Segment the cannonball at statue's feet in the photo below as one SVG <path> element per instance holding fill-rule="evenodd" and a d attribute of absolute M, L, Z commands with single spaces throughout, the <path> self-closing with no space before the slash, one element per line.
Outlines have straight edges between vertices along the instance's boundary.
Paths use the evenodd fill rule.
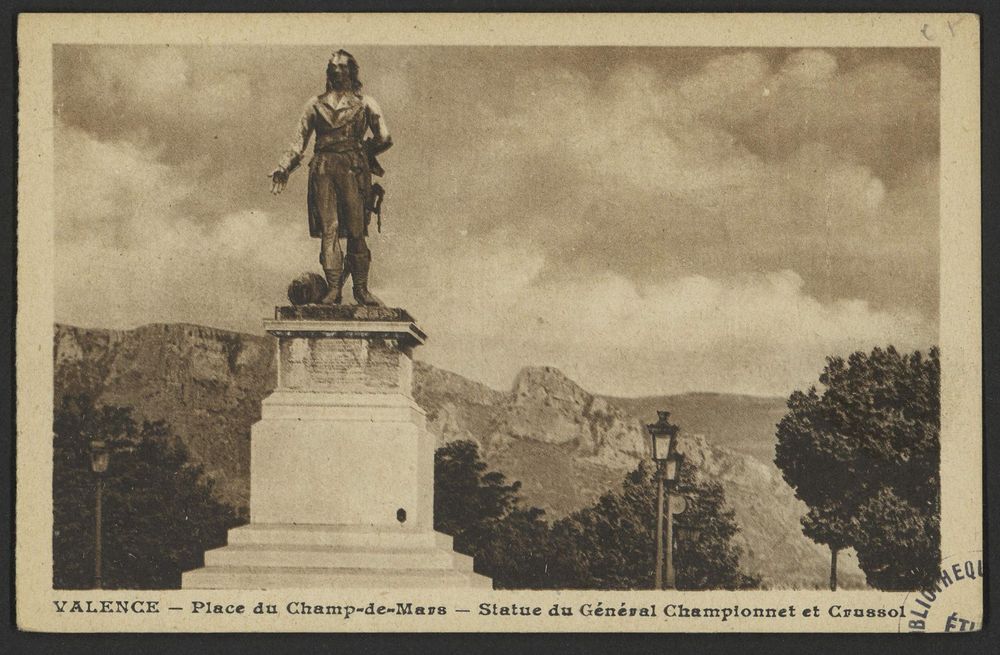
<path fill-rule="evenodd" d="M 287 292 L 289 301 L 296 306 L 315 303 L 319 301 L 329 290 L 328 286 L 323 277 L 311 272 L 305 272 L 296 277 L 290 284 Z"/>

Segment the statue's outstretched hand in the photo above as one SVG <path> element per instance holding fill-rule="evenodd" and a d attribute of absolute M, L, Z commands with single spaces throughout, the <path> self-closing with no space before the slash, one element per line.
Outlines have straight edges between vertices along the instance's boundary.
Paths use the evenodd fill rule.
<path fill-rule="evenodd" d="M 278 195 L 283 191 L 288 181 L 288 172 L 279 168 L 273 171 L 270 175 L 272 181 L 271 194 Z"/>

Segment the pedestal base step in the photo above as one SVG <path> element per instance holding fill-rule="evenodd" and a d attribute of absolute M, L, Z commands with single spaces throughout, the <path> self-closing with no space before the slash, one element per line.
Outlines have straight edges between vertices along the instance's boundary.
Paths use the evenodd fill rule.
<path fill-rule="evenodd" d="M 183 573 L 182 588 L 193 589 L 354 588 L 493 588 L 490 579 L 474 573 L 472 558 L 453 551 L 451 537 L 436 532 L 369 528 L 354 526 L 307 526 L 254 524 L 229 531 L 229 546 L 205 552 L 205 567 Z"/>
<path fill-rule="evenodd" d="M 182 589 L 229 589 L 252 590 L 324 588 L 332 589 L 341 588 L 383 589 L 408 588 L 422 589 L 441 588 L 447 589 L 462 588 L 493 589 L 491 580 L 478 574 L 453 571 L 424 571 L 400 569 L 342 569 L 275 567 L 207 567 L 183 574 Z"/>

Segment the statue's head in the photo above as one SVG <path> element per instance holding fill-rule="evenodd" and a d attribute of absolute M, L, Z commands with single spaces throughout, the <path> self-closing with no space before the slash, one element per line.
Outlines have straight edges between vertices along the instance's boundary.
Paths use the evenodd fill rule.
<path fill-rule="evenodd" d="M 359 66 L 354 56 L 345 50 L 341 49 L 333 53 L 328 63 L 326 74 L 328 90 L 335 89 L 359 91 L 362 85 L 358 77 Z"/>

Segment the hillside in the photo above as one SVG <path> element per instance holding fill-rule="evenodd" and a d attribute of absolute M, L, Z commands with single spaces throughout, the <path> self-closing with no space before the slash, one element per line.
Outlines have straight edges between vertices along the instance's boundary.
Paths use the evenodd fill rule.
<path fill-rule="evenodd" d="M 672 421 L 684 427 L 687 432 L 705 435 L 709 442 L 751 455 L 767 463 L 774 459 L 774 428 L 786 411 L 785 399 L 781 398 L 700 392 L 665 396 L 634 398 L 608 398 L 608 400 L 646 423 L 656 421 L 656 410 L 670 408 Z"/>
<path fill-rule="evenodd" d="M 154 324 L 126 331 L 84 329 L 58 325 L 55 332 L 55 397 L 86 391 L 104 403 L 134 407 L 137 416 L 147 420 L 166 420 L 215 481 L 219 497 L 236 506 L 247 506 L 249 497 L 249 427 L 260 418 L 260 402 L 275 385 L 274 350 L 270 337 L 258 337 L 198 326 L 179 324 Z"/>
<path fill-rule="evenodd" d="M 606 398 L 590 394 L 553 367 L 526 368 L 518 374 L 510 391 L 499 391 L 418 361 L 414 373 L 414 397 L 427 413 L 428 427 L 441 443 L 460 438 L 478 441 L 488 465 L 521 482 L 527 502 L 545 509 L 550 519 L 563 516 L 594 501 L 600 494 L 617 486 L 626 472 L 649 454 L 643 423 L 653 419 L 657 409 L 669 409 L 684 430 L 682 446 L 702 476 L 722 482 L 743 531 L 744 566 L 775 587 L 821 587 L 828 574 L 828 551 L 802 536 L 798 521 L 806 508 L 795 499 L 772 462 L 773 426 L 781 414 L 781 400 L 717 394 L 700 394 L 634 399 Z M 273 339 L 196 326 L 159 324 L 121 331 L 56 326 L 54 350 L 56 398 L 68 393 L 90 392 L 102 402 L 131 406 L 142 419 L 165 419 L 216 481 L 218 496 L 235 505 L 246 506 L 249 496 L 249 427 L 260 418 L 260 402 L 275 385 Z M 863 577 L 851 559 L 841 555 L 841 579 L 843 586 L 863 586 Z"/>

